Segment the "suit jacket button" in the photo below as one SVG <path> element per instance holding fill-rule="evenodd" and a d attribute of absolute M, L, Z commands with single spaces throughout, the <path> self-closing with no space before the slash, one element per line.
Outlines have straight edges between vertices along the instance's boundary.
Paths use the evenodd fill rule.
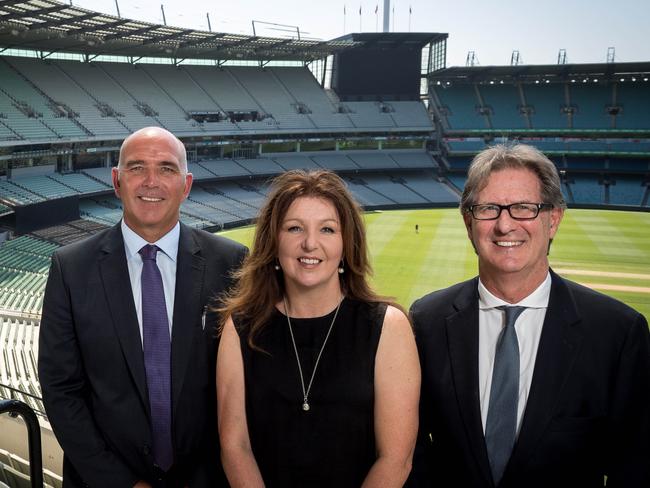
<path fill-rule="evenodd" d="M 151 452 L 150 446 L 148 445 L 144 445 L 143 449 L 143 453 L 146 455 L 149 455 Z"/>

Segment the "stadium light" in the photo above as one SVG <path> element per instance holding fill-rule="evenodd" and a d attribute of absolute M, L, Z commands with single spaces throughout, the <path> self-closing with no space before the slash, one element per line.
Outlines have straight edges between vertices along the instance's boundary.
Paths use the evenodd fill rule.
<path fill-rule="evenodd" d="M 620 78 L 620 81 L 623 82 L 626 80 L 624 78 Z"/>
<path fill-rule="evenodd" d="M 648 78 L 646 77 L 644 77 L 643 81 L 647 82 L 648 80 Z"/>
<path fill-rule="evenodd" d="M 636 80 L 636 78 L 634 77 L 632 77 L 631 81 L 635 82 Z"/>
<path fill-rule="evenodd" d="M 571 83 L 575 83 L 576 81 L 577 80 L 573 79 L 572 78 Z"/>

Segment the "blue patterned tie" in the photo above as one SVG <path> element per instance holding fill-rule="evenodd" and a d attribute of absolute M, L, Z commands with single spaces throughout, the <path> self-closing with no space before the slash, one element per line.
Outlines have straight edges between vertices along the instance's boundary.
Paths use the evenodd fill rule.
<path fill-rule="evenodd" d="M 153 441 L 153 454 L 155 463 L 166 472 L 170 468 L 173 462 L 173 452 L 171 434 L 171 348 L 169 328 L 162 277 L 156 262 L 158 247 L 151 245 L 145 245 L 139 252 L 143 261 L 143 265 L 141 277 L 143 338 L 144 358 L 149 399 Z"/>
<path fill-rule="evenodd" d="M 497 307 L 505 311 L 506 323 L 505 327 L 500 334 L 496 347 L 488 412 L 485 433 L 486 445 L 494 483 L 498 485 L 502 477 L 514 446 L 516 436 L 520 362 L 518 342 L 515 327 L 516 320 L 526 307 L 514 306 Z"/>

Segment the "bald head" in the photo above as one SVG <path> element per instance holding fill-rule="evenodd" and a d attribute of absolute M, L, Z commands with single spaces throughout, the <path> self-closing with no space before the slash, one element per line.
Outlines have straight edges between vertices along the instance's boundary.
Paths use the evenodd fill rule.
<path fill-rule="evenodd" d="M 126 162 L 124 158 L 128 150 L 129 146 L 135 142 L 144 141 L 142 142 L 150 141 L 151 145 L 159 141 L 165 141 L 174 148 L 183 172 L 187 172 L 187 158 L 184 144 L 172 133 L 163 128 L 155 127 L 146 127 L 138 130 L 126 138 L 123 142 L 120 148 L 118 168 L 122 168 Z"/>

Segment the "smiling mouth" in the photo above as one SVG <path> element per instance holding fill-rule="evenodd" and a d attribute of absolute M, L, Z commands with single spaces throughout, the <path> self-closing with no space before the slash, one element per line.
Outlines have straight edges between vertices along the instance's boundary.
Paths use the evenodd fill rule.
<path fill-rule="evenodd" d="M 313 265 L 319 264 L 321 261 L 321 260 L 314 258 L 299 258 L 298 261 L 304 264 Z"/>
<path fill-rule="evenodd" d="M 154 197 L 140 196 L 138 198 L 146 202 L 154 203 L 159 202 L 163 200 L 163 198 Z"/>
<path fill-rule="evenodd" d="M 496 241 L 495 244 L 500 247 L 507 247 L 507 248 L 519 246 L 523 244 L 523 241 Z"/>

